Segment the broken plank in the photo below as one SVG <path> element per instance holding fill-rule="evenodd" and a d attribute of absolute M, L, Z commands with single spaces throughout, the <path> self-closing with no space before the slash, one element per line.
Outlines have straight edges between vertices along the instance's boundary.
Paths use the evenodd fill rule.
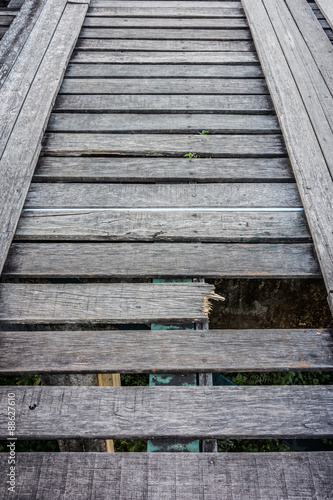
<path fill-rule="evenodd" d="M 99 78 L 93 79 L 65 78 L 59 92 L 61 94 L 96 94 L 100 95 L 107 94 L 177 94 L 206 94 L 210 95 L 215 94 L 240 94 L 244 95 L 251 94 L 269 94 L 264 79 L 216 79 L 218 80 L 200 78 L 200 79 L 179 78 L 171 79 L 157 79 L 153 78 L 141 79 L 121 79 Z"/>
<path fill-rule="evenodd" d="M 288 158 L 198 158 L 194 159 L 182 158 L 147 158 L 75 157 L 55 157 L 41 156 L 38 161 L 34 175 L 34 181 L 39 182 L 61 181 L 66 182 L 156 182 L 160 181 L 179 182 L 189 181 L 196 182 L 289 182 L 295 180 L 292 171 Z M 51 116 L 50 126 L 55 128 L 57 123 L 61 123 L 61 117 L 69 115 L 56 114 Z M 219 115 L 207 115 L 219 123 Z M 122 124 L 122 115 L 116 115 L 119 124 Z M 229 116 L 224 114 L 221 118 L 227 123 Z M 89 116 L 92 121 L 96 115 L 79 115 L 83 117 Z M 171 115 L 176 123 L 178 117 L 183 115 Z M 103 115 L 97 115 L 103 126 Z M 131 120 L 136 124 L 136 115 L 132 115 Z M 159 121 L 162 116 L 154 115 Z M 197 115 L 188 115 L 192 118 Z M 205 125 L 211 123 L 204 121 Z M 169 116 L 163 114 L 163 118 Z"/>
<path fill-rule="evenodd" d="M 126 439 L 162 437 L 174 437 L 234 439 L 299 438 L 330 438 L 332 434 L 331 417 L 333 409 L 333 386 L 262 386 L 176 387 L 171 386 L 157 387 L 90 387 L 0 386 L 0 400 L 3 406 L 7 403 L 9 390 L 15 394 L 16 426 L 15 434 L 19 439 L 82 438 L 113 438 Z M 2 414 L 0 418 L 0 436 L 6 439 L 8 432 L 8 416 Z M 144 307 L 149 307 L 149 301 L 146 301 Z"/>
<path fill-rule="evenodd" d="M 115 154 L 156 155 L 174 155 L 183 157 L 191 152 L 202 156 L 240 156 L 244 157 L 285 156 L 286 152 L 282 137 L 278 135 L 204 135 L 198 135 L 146 134 L 91 134 L 83 133 L 79 134 L 71 133 L 47 133 L 44 139 L 42 151 L 47 154 L 67 155 L 80 154 Z"/>
<path fill-rule="evenodd" d="M 302 207 L 296 184 L 292 183 L 237 183 L 165 184 L 134 184 L 58 183 L 32 183 L 29 189 L 25 204 L 25 209 L 48 208 L 174 208 L 208 207 L 225 208 L 298 208 Z"/>
<path fill-rule="evenodd" d="M 209 309 L 209 299 L 214 297 L 212 285 L 197 283 L 169 283 L 165 284 L 137 283 L 123 283 L 109 284 L 100 283 L 96 284 L 0 284 L 0 321 L 26 323 L 96 322 L 101 323 L 146 323 L 169 320 L 179 322 L 186 320 L 195 321 L 206 319 Z"/>
<path fill-rule="evenodd" d="M 239 372 L 333 370 L 333 330 L 200 330 L 167 330 L 128 331 L 55 331 L 21 332 L 0 331 L 0 339 L 2 347 L 0 354 L 0 373 L 8 375 L 46 373 L 106 373 L 112 372 L 131 373 L 153 373 L 157 372 L 170 373 L 194 372 L 206 373 L 211 371 L 218 372 Z M 100 385 L 121 385 L 114 383 Z"/>
<path fill-rule="evenodd" d="M 28 240 L 111 241 L 187 241 L 260 243 L 305 242 L 312 242 L 304 214 L 300 212 L 227 212 L 201 211 L 197 209 L 190 211 L 183 211 L 111 210 L 96 209 L 97 210 L 28 210 L 23 212 L 14 238 L 22 240 Z"/>

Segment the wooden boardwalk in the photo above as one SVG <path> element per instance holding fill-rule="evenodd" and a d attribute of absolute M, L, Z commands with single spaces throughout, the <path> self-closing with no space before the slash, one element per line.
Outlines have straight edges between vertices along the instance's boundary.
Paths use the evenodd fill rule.
<path fill-rule="evenodd" d="M 329 306 L 333 314 L 333 57 L 333 18 L 330 0 L 280 0 L 36 0 L 24 4 L 0 43 L 0 133 L 0 270 L 4 279 L 0 284 L 0 374 L 48 374 L 52 377 L 98 375 L 99 388 L 89 384 L 0 388 L 1 407 L 8 407 L 8 391 L 15 394 L 16 426 L 14 436 L 18 439 L 102 439 L 112 451 L 112 438 L 149 439 L 148 453 L 23 453 L 17 455 L 16 498 L 176 500 L 330 499 L 332 490 L 332 452 L 217 454 L 216 439 L 306 438 L 332 438 L 333 386 L 213 387 L 212 372 L 333 370 L 333 331 L 329 329 L 210 330 L 208 320 L 213 300 L 224 301 L 204 279 L 231 278 L 324 278 Z M 150 387 L 115 387 L 118 373 L 150 373 Z M 0 439 L 8 439 L 8 421 L 4 411 L 0 418 Z M 1 498 L 12 498 L 4 480 L 0 486 Z M 7 471 L 7 455 L 0 454 L 1 469 Z M 190 450 L 202 453 L 170 453 L 166 451 Z M 135 330 L 137 324 L 149 326 L 150 330 Z"/>

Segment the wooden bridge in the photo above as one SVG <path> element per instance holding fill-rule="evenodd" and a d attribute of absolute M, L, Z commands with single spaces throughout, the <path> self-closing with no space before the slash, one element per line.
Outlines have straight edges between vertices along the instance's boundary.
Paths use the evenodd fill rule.
<path fill-rule="evenodd" d="M 1 439 L 103 439 L 109 451 L 115 438 L 148 439 L 148 453 L 17 453 L 15 492 L 9 491 L 7 453 L 0 456 L 4 479 L 0 485 L 1 497 L 25 499 L 230 500 L 332 499 L 333 452 L 247 453 L 217 453 L 216 440 L 230 438 L 333 438 L 333 386 L 213 386 L 212 372 L 333 370 L 332 330 L 322 328 L 301 330 L 209 330 L 208 317 L 212 300 L 223 300 L 211 284 L 215 278 L 324 278 L 329 306 L 333 314 L 333 4 L 331 0 L 195 0 L 25 0 L 14 0 L 0 10 L 0 159 L 0 268 L 1 374 L 49 374 L 56 385 L 1 387 Z M 115 387 L 120 373 L 150 373 L 150 387 Z M 62 374 L 71 374 L 68 379 L 91 373 L 89 385 L 58 385 Z M 150 330 L 133 329 L 144 323 Z M 15 425 L 9 422 L 15 407 Z M 93 386 L 94 373 L 100 387 Z"/>

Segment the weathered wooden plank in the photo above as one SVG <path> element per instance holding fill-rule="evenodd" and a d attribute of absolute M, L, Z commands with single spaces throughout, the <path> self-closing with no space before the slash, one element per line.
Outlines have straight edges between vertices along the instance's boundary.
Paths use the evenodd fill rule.
<path fill-rule="evenodd" d="M 122 40 L 102 39 L 99 38 L 95 39 L 79 39 L 76 48 L 77 50 L 104 51 L 116 51 L 120 50 L 135 51 L 190 51 L 192 52 L 197 51 L 212 52 L 210 51 L 223 52 L 253 52 L 254 48 L 253 43 L 249 41 L 227 40 L 216 41 L 216 40 L 203 41 L 199 40 L 129 40 Z"/>
<path fill-rule="evenodd" d="M 8 5 L 9 8 L 21 8 L 25 2 L 25 0 L 10 0 L 9 4 Z"/>
<path fill-rule="evenodd" d="M 48 125 L 48 131 L 53 132 L 95 132 L 118 133 L 125 132 L 168 133 L 172 134 L 185 133 L 197 133 L 203 130 L 213 133 L 233 133 L 237 134 L 244 133 L 270 133 L 279 133 L 280 129 L 276 115 L 259 115 L 193 114 L 135 114 L 131 113 L 125 114 L 104 114 L 62 113 L 52 113 Z"/>
<path fill-rule="evenodd" d="M 15 16 L 11 15 L 10 15 L 7 13 L 3 14 L 0 10 L 0 26 L 9 27 L 15 18 Z"/>
<path fill-rule="evenodd" d="M 292 183 L 237 183 L 165 184 L 133 184 L 59 183 L 32 183 L 29 189 L 24 208 L 155 208 L 188 208 L 193 207 L 256 208 L 298 208 L 302 207 L 296 184 Z"/>
<path fill-rule="evenodd" d="M 333 52 L 333 47 L 325 33 L 318 22 L 316 22 L 316 17 L 309 6 L 304 4 L 302 0 L 288 0 L 287 4 L 294 21 L 297 25 L 301 35 L 307 46 L 307 50 L 303 50 L 303 58 L 307 54 L 306 58 L 308 62 L 305 68 L 308 73 L 321 101 L 321 105 L 324 110 L 327 106 L 326 115 L 328 120 L 330 120 L 330 115 L 332 111 L 331 107 L 326 105 L 332 102 L 333 90 L 333 64 L 332 60 Z M 327 90 L 320 81 L 323 77 L 331 94 L 331 98 L 326 98 Z M 311 64 L 311 54 L 314 60 Z M 304 47 L 301 43 L 299 47 Z M 309 104 L 306 105 L 309 109 Z"/>
<path fill-rule="evenodd" d="M 34 2 L 26 2 L 19 14 L 15 18 L 15 22 L 12 23 L 11 28 L 8 32 L 5 39 L 0 43 L 0 87 L 2 86 L 4 81 L 14 64 L 17 58 L 28 38 L 42 10 L 45 6 L 46 0 L 37 0 Z M 30 62 L 33 66 L 33 61 Z"/>
<path fill-rule="evenodd" d="M 145 28 L 154 28 L 156 27 L 167 28 L 247 28 L 248 26 L 245 18 L 236 17 L 204 18 L 190 18 L 186 17 L 180 18 L 174 17 L 172 11 L 171 12 L 168 18 L 164 17 L 100 17 L 86 16 L 84 23 L 84 27 L 113 27 L 132 28 L 136 27 Z"/>
<path fill-rule="evenodd" d="M 183 1 L 179 0 L 173 0 L 169 1 L 161 0 L 139 0 L 139 4 L 137 0 L 92 0 L 90 4 L 91 7 L 108 8 L 113 7 L 111 8 L 120 7 L 121 8 L 126 7 L 145 8 L 149 7 L 158 8 L 183 8 L 190 11 L 192 7 L 204 9 L 207 8 L 212 8 L 221 7 L 224 9 L 242 9 L 241 1 L 213 1 L 205 0 L 203 1 L 197 0 L 191 4 L 187 0 Z"/>
<path fill-rule="evenodd" d="M 33 335 L 29 332 L 0 332 L 0 339 L 2 347 L 0 354 L 0 374 L 56 373 L 96 373 L 100 372 L 143 373 L 162 372 L 166 373 L 199 372 L 246 371 L 333 370 L 333 330 L 174 330 L 112 331 L 78 331 L 38 332 Z"/>
<path fill-rule="evenodd" d="M 45 284 L 0 284 L 0 321 L 31 323 L 87 322 L 108 323 L 139 323 L 163 321 L 168 320 L 177 322 L 186 320 L 193 321 L 199 321 L 207 317 L 209 310 L 209 299 L 215 297 L 212 285 L 197 283 L 163 283 L 159 284 L 143 283 L 130 283 L 100 284 Z"/>
<path fill-rule="evenodd" d="M 303 101 L 288 64 L 282 51 L 281 46 L 264 6 L 262 0 L 247 1 L 243 0 L 243 2 L 258 51 L 265 72 L 268 85 L 275 104 L 293 168 L 319 258 L 328 293 L 333 289 L 333 184 L 317 138 Z"/>
<path fill-rule="evenodd" d="M 0 115 L 6 118 L 0 122 L 0 159 L 2 156 L 5 148 L 22 107 L 34 79 L 56 29 L 63 12 L 67 0 L 62 0 L 58 2 L 52 0 L 46 3 L 44 8 L 44 2 L 40 3 L 39 8 L 33 17 L 33 21 L 31 21 L 31 32 L 26 43 L 22 42 L 18 46 L 18 52 L 13 54 L 12 58 L 9 59 L 8 74 L 6 68 L 6 60 L 3 61 L 4 70 L 1 74 L 2 81 L 2 85 L 0 93 Z M 29 16 L 24 16 L 22 22 L 28 22 Z M 10 40 L 13 44 L 15 47 L 15 40 Z M 21 44 L 24 45 L 22 49 Z"/>
<path fill-rule="evenodd" d="M 210 95 L 217 94 L 240 94 L 244 95 L 251 94 L 269 94 L 264 79 L 207 79 L 203 78 L 197 79 L 182 79 L 178 78 L 174 79 L 157 79 L 153 78 L 141 79 L 105 79 L 101 78 L 95 79 L 91 79 L 65 78 L 60 89 L 60 94 L 138 94 L 206 94 Z"/>
<path fill-rule="evenodd" d="M 185 17 L 189 19 L 194 18 L 245 18 L 243 8 L 224 8 L 222 3 L 217 4 L 215 7 L 208 7 L 204 8 L 200 7 L 193 7 L 194 3 L 190 9 L 187 7 L 175 7 L 169 4 L 165 7 L 154 7 L 146 8 L 139 5 L 136 7 L 98 7 L 90 7 L 86 17 L 136 17 L 140 18 L 144 17 L 163 18 L 177 17 L 181 18 Z"/>
<path fill-rule="evenodd" d="M 257 63 L 258 59 L 255 51 L 239 52 L 197 52 L 189 51 L 185 52 L 151 51 L 92 51 L 76 51 L 73 55 L 71 61 L 75 63 L 120 63 L 124 64 L 129 63 L 147 63 L 152 64 L 156 63 L 183 64 L 202 64 L 206 63 L 221 64 L 232 64 Z"/>
<path fill-rule="evenodd" d="M 126 158 L 82 157 L 78 158 L 72 157 L 48 157 L 44 156 L 39 159 L 34 175 L 34 181 L 93 182 L 156 182 L 160 181 L 179 182 L 184 181 L 207 182 L 281 182 L 295 180 L 287 158 L 273 158 L 269 159 L 255 158 L 248 158 L 244 159 L 234 158 L 213 159 L 205 158 L 190 159 L 184 158 Z M 117 115 L 120 124 L 122 115 Z M 214 115 L 214 120 L 218 119 L 219 115 Z M 224 115 L 222 119 L 227 119 L 228 115 Z M 175 122 L 178 115 L 173 115 Z M 91 119 L 96 115 L 89 115 Z M 61 118 L 62 114 L 55 116 Z M 51 120 L 51 124 L 56 123 Z"/>
<path fill-rule="evenodd" d="M 45 47 L 39 63 L 38 70 L 28 91 L 25 87 L 25 95 L 24 104 L 21 100 L 22 109 L 13 123 L 14 115 L 10 115 L 10 121 L 11 134 L 7 139 L 6 148 L 1 158 L 0 181 L 1 188 L 0 208 L 0 224 L 3 242 L 0 249 L 0 272 L 1 272 L 19 217 L 40 151 L 42 138 L 51 110 L 54 99 L 59 89 L 64 70 L 78 36 L 81 25 L 87 9 L 87 4 L 68 4 L 63 12 L 62 2 L 49 1 L 38 20 L 28 41 L 34 41 L 34 35 L 39 35 L 38 23 L 43 19 L 43 14 L 47 13 L 51 19 L 56 19 L 55 26 L 47 24 L 43 28 L 48 34 L 49 44 Z M 1 90 L 6 96 L 6 88 L 11 94 L 15 94 L 15 87 L 9 88 L 12 74 L 16 74 L 25 50 L 29 43 L 27 43 L 21 53 L 20 60 L 6 80 Z M 11 100 L 5 99 L 6 110 Z M 29 59 L 23 63 L 28 65 L 29 65 Z M 22 83 L 22 77 L 17 79 Z M 0 110 L 3 109 L 1 100 Z M 20 87 L 18 93 L 23 92 Z M 60 13 L 58 10 L 61 5 Z M 58 16 L 54 15 L 58 12 Z"/>
<path fill-rule="evenodd" d="M 316 0 L 316 2 L 320 10 L 332 29 L 333 29 L 333 7 L 332 3 L 328 0 Z"/>
<path fill-rule="evenodd" d="M 163 113 L 178 112 L 187 113 L 210 112 L 220 113 L 265 114 L 272 113 L 274 109 L 271 99 L 269 95 L 183 95 L 137 95 L 133 94 L 121 95 L 59 95 L 55 103 L 53 111 L 78 112 L 96 112 L 100 113 L 111 112 L 129 112 L 134 113 L 139 112 L 150 113 L 148 112 Z"/>
<path fill-rule="evenodd" d="M 164 243 L 163 245 L 139 243 L 104 243 L 103 245 L 86 243 L 12 243 L 3 272 L 3 276 L 22 277 L 94 277 L 98 278 L 113 277 L 180 277 L 193 276 L 241 278 L 250 277 L 291 278 L 322 277 L 312 244 L 265 245 L 241 244 L 190 244 Z"/>
<path fill-rule="evenodd" d="M 311 9 L 304 0 L 287 0 L 287 5 L 281 0 L 274 2 L 270 0 L 265 0 L 265 5 L 272 18 L 272 23 L 289 66 L 303 102 L 309 116 L 319 144 L 332 177 L 333 177 L 333 97 L 329 89 L 329 85 L 333 88 L 333 47 L 316 21 Z M 306 38 L 310 36 L 313 40 L 309 47 L 301 34 L 306 31 L 310 31 Z M 297 18 L 297 25 L 291 13 Z M 318 55 L 327 52 L 326 57 Z M 303 14 L 299 14 L 298 9 L 303 10 Z M 313 24 L 318 29 L 310 29 Z M 323 74 L 328 76 L 324 81 Z M 318 45 L 315 49 L 313 44 Z"/>
<path fill-rule="evenodd" d="M 15 435 L 19 438 L 78 438 L 82 437 L 99 438 L 151 438 L 156 437 L 223 438 L 300 438 L 309 437 L 327 438 L 332 436 L 331 418 L 333 407 L 333 386 L 276 386 L 262 387 L 258 386 L 182 387 L 89 387 L 1 386 L 0 391 L 0 401 L 4 407 L 7 403 L 9 390 L 15 393 L 16 425 Z M 0 436 L 5 439 L 8 434 L 8 416 L 2 412 L 0 419 Z"/>
<path fill-rule="evenodd" d="M 146 78 L 151 77 L 176 77 L 180 78 L 184 77 L 205 78 L 263 78 L 263 74 L 259 65 L 252 64 L 232 65 L 213 65 L 215 64 L 206 65 L 176 64 L 178 65 L 168 64 L 108 64 L 70 63 L 67 68 L 66 77 L 91 78 L 113 78 L 142 77 Z"/>
<path fill-rule="evenodd" d="M 83 133 L 79 134 L 67 133 L 46 133 L 43 145 L 43 152 L 57 154 L 102 154 L 172 155 L 181 156 L 193 152 L 199 155 L 216 156 L 240 156 L 244 157 L 271 156 L 284 156 L 286 152 L 282 137 L 278 135 L 198 135 L 147 134 L 91 134 Z M 142 103 L 150 100 L 142 98 Z M 64 96 L 65 99 L 72 96 Z"/>
<path fill-rule="evenodd" d="M 86 28 L 81 29 L 79 38 L 86 39 L 125 39 L 129 40 L 133 39 L 138 40 L 142 39 L 149 40 L 236 40 L 252 40 L 251 34 L 249 29 L 193 29 L 187 28 L 171 29 L 173 28 L 166 29 L 160 28 L 160 29 L 110 28 Z"/>
<path fill-rule="evenodd" d="M 16 233 L 16 239 L 29 240 L 45 240 L 130 241 L 187 241 L 263 243 L 294 242 L 310 242 L 311 240 L 303 212 L 232 212 L 176 211 L 170 212 L 166 211 L 128 210 L 69 210 L 32 210 L 24 211 L 19 223 Z"/>
<path fill-rule="evenodd" d="M 16 493 L 21 499 L 28 494 L 33 498 L 45 500 L 51 495 L 56 499 L 77 500 L 79 491 L 80 500 L 90 500 L 91 496 L 103 500 L 111 499 L 116 491 L 119 499 L 126 500 L 132 497 L 138 500 L 156 500 L 207 500 L 207 495 L 210 500 L 231 500 L 267 498 L 274 500 L 295 500 L 296 498 L 330 500 L 332 489 L 332 476 L 333 454 L 329 452 L 291 453 L 260 453 L 120 453 L 113 454 L 103 453 L 17 453 L 17 468 L 20 472 L 16 480 Z M 11 499 L 13 494 L 8 491 L 5 479 L 0 486 L 3 499 Z M 8 454 L 0 453 L 1 470 L 7 471 Z"/>

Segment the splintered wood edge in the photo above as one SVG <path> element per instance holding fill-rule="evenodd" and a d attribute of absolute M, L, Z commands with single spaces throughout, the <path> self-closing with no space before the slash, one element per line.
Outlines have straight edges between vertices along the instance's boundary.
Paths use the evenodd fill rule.
<path fill-rule="evenodd" d="M 220 295 L 215 293 L 214 290 L 214 286 L 209 294 L 204 296 L 203 299 L 203 303 L 202 312 L 208 317 L 209 314 L 212 308 L 212 303 L 211 305 L 210 300 L 220 301 L 222 302 L 226 300 L 225 298 Z"/>

